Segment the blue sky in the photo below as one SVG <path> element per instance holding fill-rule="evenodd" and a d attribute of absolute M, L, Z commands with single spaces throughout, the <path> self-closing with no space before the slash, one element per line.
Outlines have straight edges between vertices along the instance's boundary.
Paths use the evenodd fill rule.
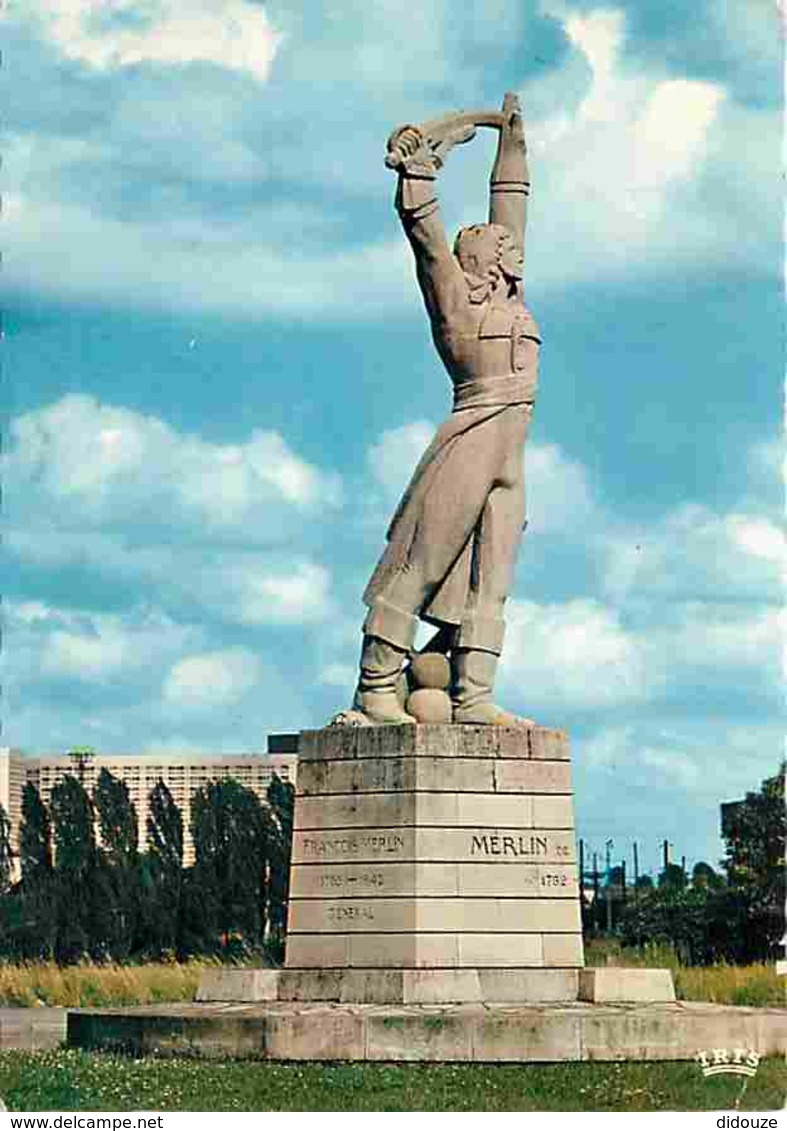
<path fill-rule="evenodd" d="M 4 153 L 6 379 L 4 741 L 31 753 L 85 744 L 106 752 L 180 749 L 235 752 L 264 749 L 267 732 L 319 726 L 350 699 L 363 612 L 359 596 L 379 552 L 390 511 L 432 431 L 449 410 L 448 382 L 433 351 L 381 156 L 391 128 L 460 107 L 497 106 L 507 88 L 522 96 L 533 177 L 525 286 L 544 335 L 542 386 L 526 458 L 530 524 L 521 550 L 499 690 L 503 704 L 572 733 L 579 831 L 598 852 L 611 837 L 617 859 L 637 840 L 645 866 L 656 867 L 663 837 L 689 859 L 719 859 L 718 803 L 756 787 L 781 757 L 782 382 L 783 366 L 780 123 L 780 24 L 776 3 L 632 0 L 618 5 L 500 0 L 425 0 L 415 10 L 389 0 L 257 4 L 247 0 L 14 0 L 8 10 L 3 76 L 9 88 Z M 449 229 L 484 218 L 493 137 L 480 136 L 450 157 L 439 188 Z"/>

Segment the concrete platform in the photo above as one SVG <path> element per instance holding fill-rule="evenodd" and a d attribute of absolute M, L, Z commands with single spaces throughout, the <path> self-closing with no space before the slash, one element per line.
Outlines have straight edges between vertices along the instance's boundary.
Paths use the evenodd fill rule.
<path fill-rule="evenodd" d="M 22 1007 L 20 1008 L 0 1008 L 0 1049 L 16 1049 L 35 1050 L 56 1048 L 66 1040 L 66 1009 L 57 1007 Z"/>
<path fill-rule="evenodd" d="M 475 1005 L 362 1005 L 314 1003 L 270 1002 L 249 1004 L 188 1003 L 103 1010 L 70 1010 L 68 1014 L 68 1044 L 73 1047 L 144 1055 L 283 1060 L 542 1062 L 646 1060 L 690 1060 L 700 1051 L 715 1048 L 747 1048 L 763 1056 L 784 1055 L 787 1050 L 787 1009 L 736 1007 L 702 1003 L 628 1004 L 609 1005 L 585 1003 L 499 1006 Z"/>

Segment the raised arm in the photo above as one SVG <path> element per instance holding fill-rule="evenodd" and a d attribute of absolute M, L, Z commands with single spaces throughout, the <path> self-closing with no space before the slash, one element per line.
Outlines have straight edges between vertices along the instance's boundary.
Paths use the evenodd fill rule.
<path fill-rule="evenodd" d="M 503 225 L 510 231 L 523 255 L 526 218 L 527 200 L 530 188 L 525 139 L 519 101 L 515 94 L 506 94 L 503 103 L 504 123 L 500 131 L 497 153 L 490 180 L 490 199 L 489 216 L 490 222 Z"/>
<path fill-rule="evenodd" d="M 399 160 L 397 164 L 398 180 L 395 205 L 415 257 L 418 279 L 431 321 L 445 321 L 467 292 L 464 277 L 447 241 L 437 199 L 435 182 L 440 161 L 424 143 L 419 129 L 407 126 L 392 137 Z"/>

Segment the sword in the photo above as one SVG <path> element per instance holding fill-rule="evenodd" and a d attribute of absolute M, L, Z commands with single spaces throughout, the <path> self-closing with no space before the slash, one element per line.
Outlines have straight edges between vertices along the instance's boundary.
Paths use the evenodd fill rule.
<path fill-rule="evenodd" d="M 398 139 L 404 130 L 414 130 L 420 135 L 422 147 L 430 149 L 438 167 L 442 166 L 444 157 L 454 145 L 466 143 L 475 136 L 477 126 L 501 129 L 505 123 L 505 114 L 501 111 L 478 110 L 453 112 L 439 118 L 430 120 L 417 126 L 409 125 L 401 126 L 392 133 L 387 142 L 386 166 L 393 169 L 398 168 L 407 156 L 398 145 Z"/>

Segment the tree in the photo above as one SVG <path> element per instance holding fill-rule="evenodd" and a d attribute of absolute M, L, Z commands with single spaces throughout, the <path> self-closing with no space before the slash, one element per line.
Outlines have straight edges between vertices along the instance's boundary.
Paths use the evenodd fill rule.
<path fill-rule="evenodd" d="M 30 960 L 49 960 L 54 952 L 57 924 L 57 912 L 53 868 L 52 845 L 52 830 L 50 816 L 37 787 L 29 781 L 23 788 L 21 801 L 20 848 L 21 878 L 17 925 L 14 941 L 14 952 L 18 957 Z"/>
<path fill-rule="evenodd" d="M 50 816 L 37 788 L 33 783 L 27 782 L 23 788 L 21 801 L 20 850 L 21 873 L 23 882 L 29 884 L 37 882 L 40 877 L 50 875 L 52 867 L 52 834 Z"/>
<path fill-rule="evenodd" d="M 136 811 L 125 783 L 103 768 L 100 773 L 93 794 L 93 801 L 99 820 L 101 846 L 97 856 L 98 873 L 95 881 L 102 894 L 94 925 L 98 927 L 109 952 L 114 958 L 124 959 L 135 947 L 140 907 L 138 844 L 138 824 Z"/>
<path fill-rule="evenodd" d="M 182 887 L 183 843 L 183 822 L 182 815 L 164 781 L 160 778 L 149 796 L 149 812 L 147 823 L 148 850 L 143 877 L 146 884 L 146 939 L 152 950 L 158 954 L 174 951 L 178 945 Z"/>
<path fill-rule="evenodd" d="M 54 835 L 55 855 L 55 894 L 57 917 L 57 928 L 55 950 L 57 960 L 62 963 L 78 961 L 91 947 L 95 949 L 95 936 L 93 916 L 95 894 L 93 884 L 96 871 L 96 849 L 91 801 L 80 783 L 73 775 L 65 775 L 53 788 L 51 796 L 51 811 Z"/>
<path fill-rule="evenodd" d="M 295 790 L 292 783 L 283 781 L 274 771 L 267 792 L 267 798 L 275 820 L 269 823 L 268 866 L 268 910 L 270 937 L 270 950 L 273 957 L 279 961 L 283 961 L 286 935 L 295 798 Z"/>
<path fill-rule="evenodd" d="M 102 849 L 108 861 L 115 867 L 129 867 L 136 863 L 138 848 L 138 824 L 136 811 L 125 783 L 110 773 L 106 768 L 102 768 L 94 789 L 93 800 L 98 815 Z"/>
<path fill-rule="evenodd" d="M 672 863 L 668 863 L 659 875 L 658 882 L 660 888 L 665 888 L 680 891 L 686 887 L 687 883 L 687 879 L 683 868 L 679 865 Z"/>
<path fill-rule="evenodd" d="M 765 780 L 758 792 L 748 792 L 743 800 L 721 805 L 722 835 L 726 842 L 726 855 L 723 863 L 733 898 L 735 914 L 742 915 L 745 928 L 741 942 L 741 953 L 747 961 L 774 956 L 785 929 L 785 843 L 787 831 L 787 811 L 785 807 L 785 762 L 775 776 Z"/>
<path fill-rule="evenodd" d="M 704 861 L 699 861 L 693 866 L 691 880 L 692 886 L 696 888 L 705 887 L 717 888 L 724 883 L 724 878 L 716 872 L 711 865 Z"/>
<path fill-rule="evenodd" d="M 10 821 L 3 807 L 0 803 L 0 895 L 4 894 L 10 887 L 11 883 L 13 856 L 10 839 L 11 829 Z"/>
<path fill-rule="evenodd" d="M 189 902 L 193 924 L 196 898 L 200 897 L 206 947 L 228 953 L 231 944 L 246 949 L 258 947 L 262 942 L 265 922 L 264 883 L 266 840 L 266 823 L 262 805 L 256 795 L 233 779 L 227 778 L 206 785 L 195 793 L 192 804 L 192 832 L 196 861 L 189 878 Z"/>

